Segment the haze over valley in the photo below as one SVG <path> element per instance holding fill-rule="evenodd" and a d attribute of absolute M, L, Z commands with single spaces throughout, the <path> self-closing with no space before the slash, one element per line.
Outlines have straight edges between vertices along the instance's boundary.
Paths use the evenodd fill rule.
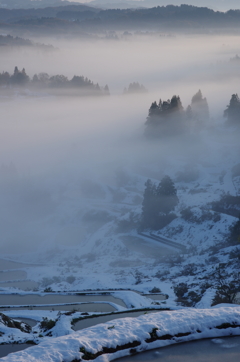
<path fill-rule="evenodd" d="M 55 360 L 44 355 L 50 349 L 53 357 L 59 354 L 59 361 L 76 361 L 90 357 L 97 360 L 124 357 L 132 349 L 160 347 L 163 339 L 169 343 L 199 338 L 215 338 L 229 335 L 232 330 L 239 334 L 239 317 L 240 157 L 240 101 L 239 96 L 240 58 L 238 12 L 216 12 L 197 7 L 172 6 L 172 14 L 168 6 L 145 9 L 138 13 L 99 9 L 94 2 L 77 5 L 52 3 L 50 7 L 22 5 L 23 9 L 16 9 L 13 0 L 11 8 L 0 8 L 1 28 L 0 96 L 1 110 L 0 133 L 0 228 L 1 232 L 0 293 L 0 343 L 31 341 L 40 345 L 18 354 L 2 355 L 3 361 Z M 113 322 L 114 316 L 132 312 L 135 321 Z M 124 327 L 129 333 L 111 340 L 109 333 L 118 334 Z M 110 324 L 96 326 L 95 316 Z M 29 329 L 26 318 L 35 320 L 37 324 Z M 161 337 L 157 329 L 162 330 L 165 322 L 166 336 Z M 64 340 L 70 346 L 64 360 Z M 17 318 L 27 325 L 21 326 L 12 320 Z M 97 332 L 100 336 L 98 346 L 94 345 Z M 208 333 L 203 330 L 209 317 Z M 143 332 L 134 336 L 134 327 Z M 147 309 L 149 316 L 140 317 Z M 165 313 L 166 320 L 161 319 L 160 313 Z M 201 312 L 201 324 L 196 325 Z M 71 337 L 77 343 L 73 348 Z M 219 32 L 221 21 L 225 24 Z M 165 20 L 159 21 L 164 12 Z M 230 23 L 233 16 L 237 22 Z"/>

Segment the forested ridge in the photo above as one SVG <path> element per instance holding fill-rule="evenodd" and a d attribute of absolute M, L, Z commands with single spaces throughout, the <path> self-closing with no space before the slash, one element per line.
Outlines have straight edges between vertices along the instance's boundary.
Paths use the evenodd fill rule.
<path fill-rule="evenodd" d="M 4 71 L 0 74 L 0 86 L 3 90 L 7 87 L 28 87 L 38 89 L 72 89 L 79 90 L 87 94 L 96 95 L 109 95 L 109 89 L 107 85 L 100 87 L 98 83 L 95 84 L 89 79 L 87 77 L 74 75 L 72 79 L 69 80 L 65 75 L 59 74 L 50 76 L 49 74 L 43 72 L 35 74 L 31 79 L 27 74 L 24 68 L 20 71 L 17 66 L 14 69 L 13 75 L 8 72 Z"/>
<path fill-rule="evenodd" d="M 34 26 L 47 27 L 58 27 L 66 26 L 72 28 L 76 27 L 85 28 L 91 27 L 92 31 L 96 28 L 133 29 L 148 25 L 151 29 L 172 29 L 193 28 L 195 32 L 197 29 L 214 28 L 235 28 L 240 26 L 240 10 L 230 10 L 226 12 L 215 11 L 206 7 L 200 7 L 189 5 L 171 5 L 140 9 L 111 9 L 103 10 L 79 4 L 77 5 L 53 6 L 44 8 L 30 9 L 12 9 L 0 8 L 0 17 L 1 27 L 5 24 L 10 24 L 15 27 L 21 26 L 22 27 Z"/>

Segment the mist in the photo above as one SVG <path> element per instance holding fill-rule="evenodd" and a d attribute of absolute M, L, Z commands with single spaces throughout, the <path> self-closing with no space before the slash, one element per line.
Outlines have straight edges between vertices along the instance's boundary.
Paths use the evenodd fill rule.
<path fill-rule="evenodd" d="M 164 0 L 89 0 L 85 2 L 61 0 L 0 0 L 0 231 L 0 355 L 5 361 L 60 360 L 79 361 L 85 359 L 111 360 L 140 353 L 158 346 L 209 337 L 209 341 L 218 345 L 217 354 L 223 346 L 222 336 L 232 337 L 232 328 L 240 324 L 236 316 L 240 297 L 239 274 L 240 242 L 240 81 L 240 12 L 236 10 L 225 11 L 239 0 L 223 1 L 212 0 L 204 7 L 180 4 L 179 0 L 168 6 Z M 161 360 L 164 349 L 152 353 Z M 19 355 L 12 354 L 14 345 L 18 347 Z"/>
<path fill-rule="evenodd" d="M 70 79 L 75 75 L 83 76 L 102 86 L 109 85 L 110 96 L 98 97 L 78 97 L 72 93 L 54 94 L 47 91 L 27 91 L 21 88 L 13 91 L 8 98 L 1 93 L 0 192 L 3 207 L 1 211 L 1 249 L 3 253 L 34 253 L 61 246 L 67 247 L 78 246 L 88 239 L 88 226 L 82 219 L 88 210 L 101 203 L 105 205 L 103 209 L 108 209 L 105 198 L 109 189 L 117 189 L 119 182 L 116 176 L 120 170 L 126 172 L 131 179 L 137 175 L 144 178 L 153 177 L 157 180 L 169 170 L 173 159 L 179 158 L 179 168 L 188 163 L 194 164 L 201 154 L 207 153 L 208 146 L 204 140 L 204 134 L 199 134 L 190 142 L 176 138 L 152 142 L 144 138 L 145 123 L 151 103 L 160 99 L 167 100 L 176 94 L 180 96 L 184 109 L 190 104 L 192 96 L 201 89 L 209 104 L 211 119 L 208 127 L 218 125 L 221 129 L 224 123 L 223 114 L 232 94 L 239 92 L 238 70 L 231 67 L 229 60 L 239 52 L 239 36 L 151 36 L 141 37 L 133 34 L 130 40 L 69 40 L 53 37 L 41 37 L 40 42 L 47 44 L 52 44 L 56 49 L 47 53 L 40 50 L 25 48 L 2 49 L 1 60 L 1 71 L 13 72 L 15 65 L 20 69 L 25 68 L 27 75 L 31 78 L 36 74 L 43 72 L 51 75 L 62 74 Z M 149 91 L 145 94 L 123 95 L 123 90 L 132 82 L 140 82 Z M 179 170 L 171 170 L 173 176 Z M 223 135 L 218 135 L 220 143 Z"/>

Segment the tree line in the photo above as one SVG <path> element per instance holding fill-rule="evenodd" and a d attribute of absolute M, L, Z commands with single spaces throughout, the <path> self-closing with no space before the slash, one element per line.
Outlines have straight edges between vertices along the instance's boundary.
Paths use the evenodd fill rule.
<path fill-rule="evenodd" d="M 91 80 L 83 76 L 78 76 L 74 75 L 72 79 L 69 80 L 66 76 L 62 75 L 56 75 L 50 76 L 46 73 L 42 73 L 36 74 L 31 78 L 27 74 L 24 67 L 22 70 L 19 70 L 17 66 L 15 66 L 13 74 L 9 74 L 8 72 L 4 72 L 0 73 L 0 86 L 5 86 L 9 87 L 13 86 L 18 87 L 28 86 L 42 89 L 46 88 L 71 89 L 78 89 L 86 91 L 94 95 L 110 95 L 108 85 L 104 87 L 100 87 L 98 83 L 94 84 Z"/>
<path fill-rule="evenodd" d="M 135 28 L 138 26 L 146 27 L 146 23 L 158 28 L 181 28 L 185 26 L 187 28 L 192 27 L 205 28 L 206 26 L 215 27 L 228 27 L 232 28 L 238 26 L 240 21 L 240 15 L 238 10 L 230 10 L 226 12 L 215 11 L 206 7 L 195 6 L 182 4 L 179 6 L 172 5 L 162 6 L 156 6 L 151 8 L 125 9 L 107 9 L 105 10 L 88 6 L 83 4 L 67 3 L 63 4 L 59 1 L 51 6 L 41 7 L 36 6 L 39 1 L 33 1 L 37 4 L 34 7 L 30 6 L 26 9 L 20 9 L 21 5 L 24 8 L 25 6 L 22 0 L 19 6 L 16 8 L 6 11 L 6 8 L 0 9 L 0 20 L 4 22 L 27 25 L 29 20 L 38 19 L 45 19 L 49 18 L 49 24 L 57 19 L 64 19 L 65 23 L 59 23 L 60 26 L 68 25 L 74 28 L 76 24 L 84 26 L 97 25 L 104 28 L 108 27 Z M 11 0 L 4 1 L 9 8 Z M 20 1 L 13 0 L 15 3 Z M 28 1 L 29 4 L 34 2 Z M 43 3 L 47 4 L 47 0 Z"/>
<path fill-rule="evenodd" d="M 149 137 L 162 137 L 182 134 L 193 128 L 196 130 L 201 130 L 208 124 L 209 118 L 209 109 L 207 99 L 202 94 L 201 89 L 192 97 L 191 104 L 185 109 L 183 108 L 181 100 L 179 96 L 174 95 L 171 100 L 163 101 L 160 99 L 159 103 L 155 102 L 152 103 L 149 110 L 146 122 L 145 135 Z M 228 105 L 224 113 L 227 125 L 240 125 L 240 100 L 237 94 L 233 94 Z"/>

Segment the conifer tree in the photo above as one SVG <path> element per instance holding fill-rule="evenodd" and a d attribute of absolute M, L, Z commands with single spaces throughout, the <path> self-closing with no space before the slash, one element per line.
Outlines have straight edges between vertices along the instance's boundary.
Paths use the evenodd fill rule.
<path fill-rule="evenodd" d="M 178 203 L 177 192 L 173 182 L 169 176 L 165 176 L 161 181 L 157 187 L 149 178 L 145 184 L 145 188 L 143 201 L 142 208 L 142 215 L 141 226 L 144 228 L 160 229 L 162 227 L 172 220 L 169 216 L 173 216 L 170 214 Z"/>
<path fill-rule="evenodd" d="M 231 245 L 238 245 L 240 242 L 240 217 L 239 215 L 238 221 L 231 226 L 230 229 L 230 234 L 228 238 L 228 243 Z"/>
<path fill-rule="evenodd" d="M 159 207 L 159 212 L 164 214 L 168 214 L 172 211 L 173 211 L 176 205 L 177 205 L 179 201 L 177 195 L 177 191 L 172 180 L 169 176 L 165 175 L 159 184 L 157 188 L 157 195 Z"/>
<path fill-rule="evenodd" d="M 227 123 L 230 124 L 234 125 L 236 124 L 240 124 L 240 100 L 237 94 L 233 94 L 232 96 L 229 104 L 224 112 L 224 117 L 228 118 L 227 119 Z"/>
<path fill-rule="evenodd" d="M 155 196 L 156 198 L 155 192 L 156 188 L 155 186 L 150 179 L 148 179 L 145 184 L 145 189 L 143 198 L 142 209 L 142 219 L 141 223 L 143 227 L 144 228 L 153 227 L 155 216 L 154 208 L 153 206 L 155 202 Z"/>

